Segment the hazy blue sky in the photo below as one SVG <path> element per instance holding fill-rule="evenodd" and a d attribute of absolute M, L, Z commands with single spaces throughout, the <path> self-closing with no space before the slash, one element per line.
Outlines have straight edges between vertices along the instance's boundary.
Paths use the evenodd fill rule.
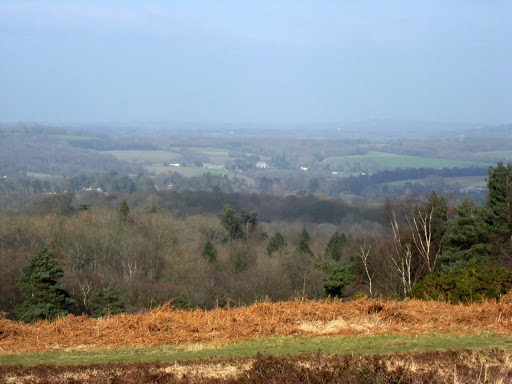
<path fill-rule="evenodd" d="M 50 1 L 2 0 L 0 4 L 0 121 L 89 122 L 130 122 L 159 121 L 280 123 L 341 122 L 378 118 L 497 123 L 512 121 L 512 1 L 278 1 Z"/>

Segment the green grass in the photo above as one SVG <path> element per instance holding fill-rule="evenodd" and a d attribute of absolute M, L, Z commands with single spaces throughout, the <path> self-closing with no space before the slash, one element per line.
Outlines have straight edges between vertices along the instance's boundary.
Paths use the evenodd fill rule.
<path fill-rule="evenodd" d="M 101 140 L 101 138 L 92 136 L 87 136 L 69 135 L 50 135 L 50 136 L 61 139 L 66 140 Z"/>
<path fill-rule="evenodd" d="M 169 163 L 177 162 L 182 156 L 178 153 L 172 152 L 159 150 L 115 150 L 111 151 L 104 151 L 101 153 L 111 154 L 119 160 L 126 161 L 134 163 L 140 163 L 149 162 L 163 165 L 164 162 L 171 162 Z"/>
<path fill-rule="evenodd" d="M 336 167 L 343 167 L 349 163 L 374 163 L 389 168 L 433 168 L 437 169 L 446 168 L 484 167 L 488 167 L 490 164 L 479 162 L 474 162 L 423 157 L 411 156 L 405 156 L 387 153 L 371 152 L 367 155 L 363 155 L 336 157 L 329 157 L 323 160 L 324 163 L 331 165 L 332 170 Z"/>
<path fill-rule="evenodd" d="M 260 353 L 266 353 L 276 355 L 290 355 L 304 353 L 313 353 L 321 350 L 327 354 L 376 354 L 455 349 L 487 349 L 498 348 L 512 351 L 512 337 L 506 337 L 489 333 L 484 333 L 479 335 L 459 336 L 436 334 L 415 337 L 390 335 L 380 336 L 296 337 L 292 336 L 283 336 L 251 340 L 228 344 L 202 344 L 179 346 L 165 346 L 145 348 L 128 348 L 105 350 L 8 354 L 0 354 L 0 365 L 73 364 L 85 364 L 115 362 L 122 362 L 126 363 L 141 362 L 191 360 L 213 358 L 250 357 Z"/>
<path fill-rule="evenodd" d="M 58 175 L 53 175 L 44 173 L 28 172 L 27 171 L 27 176 L 40 179 L 57 178 L 61 178 L 64 176 Z"/>

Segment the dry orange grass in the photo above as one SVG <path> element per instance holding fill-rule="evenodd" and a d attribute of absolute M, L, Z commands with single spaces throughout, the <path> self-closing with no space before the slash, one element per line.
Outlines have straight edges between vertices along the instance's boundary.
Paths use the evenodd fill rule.
<path fill-rule="evenodd" d="M 434 330 L 440 332 L 454 334 L 473 334 L 487 331 L 512 336 L 512 302 L 487 302 L 482 304 L 456 305 L 431 301 L 382 301 L 367 299 L 347 302 L 315 301 L 301 301 L 270 303 L 257 303 L 251 306 L 228 309 L 182 311 L 163 306 L 143 314 L 124 314 L 101 319 L 70 315 L 53 322 L 40 322 L 33 324 L 26 324 L 0 319 L 0 353 L 53 351 L 58 350 L 102 349 L 125 347 L 142 347 L 175 344 L 185 344 L 211 342 L 225 343 L 263 336 L 286 335 L 380 335 L 385 334 L 418 335 Z"/>

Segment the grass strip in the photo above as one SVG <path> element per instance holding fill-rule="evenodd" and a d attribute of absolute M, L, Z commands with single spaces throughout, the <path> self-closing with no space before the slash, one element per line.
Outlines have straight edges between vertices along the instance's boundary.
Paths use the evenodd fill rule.
<path fill-rule="evenodd" d="M 460 336 L 436 334 L 416 337 L 391 335 L 379 336 L 356 336 L 310 337 L 282 336 L 249 340 L 236 343 L 222 344 L 196 344 L 176 346 L 164 346 L 144 348 L 127 348 L 103 350 L 81 351 L 67 351 L 32 353 L 0 354 L 0 365 L 22 365 L 26 366 L 42 364 L 61 365 L 73 365 L 116 362 L 123 363 L 169 361 L 182 361 L 215 358 L 232 358 L 250 357 L 260 353 L 276 355 L 292 355 L 304 353 L 313 353 L 319 350 L 327 354 L 356 354 L 360 355 L 371 354 L 403 353 L 420 351 L 468 349 L 479 350 L 496 348 L 507 350 L 512 350 L 512 337 L 486 333 L 476 335 Z"/>

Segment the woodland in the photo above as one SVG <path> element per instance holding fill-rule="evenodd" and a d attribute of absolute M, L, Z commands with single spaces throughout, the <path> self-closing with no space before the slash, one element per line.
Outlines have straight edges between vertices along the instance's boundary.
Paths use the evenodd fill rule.
<path fill-rule="evenodd" d="M 2 211 L 0 215 L 0 309 L 7 317 L 29 322 L 57 317 L 69 313 L 101 316 L 123 312 L 139 312 L 166 303 L 182 309 L 244 305 L 263 300 L 278 301 L 298 298 L 344 300 L 365 296 L 400 299 L 415 298 L 456 303 L 498 299 L 512 289 L 512 211 L 511 164 L 499 163 L 488 170 L 488 196 L 485 204 L 479 205 L 469 197 L 456 201 L 434 192 L 425 197 L 389 198 L 383 203 L 345 202 L 308 196 L 272 197 L 268 195 L 230 194 L 219 192 L 139 192 L 135 194 L 112 194 L 105 198 L 103 193 L 91 191 L 82 195 L 54 194 L 30 203 L 19 203 L 23 209 Z"/>

